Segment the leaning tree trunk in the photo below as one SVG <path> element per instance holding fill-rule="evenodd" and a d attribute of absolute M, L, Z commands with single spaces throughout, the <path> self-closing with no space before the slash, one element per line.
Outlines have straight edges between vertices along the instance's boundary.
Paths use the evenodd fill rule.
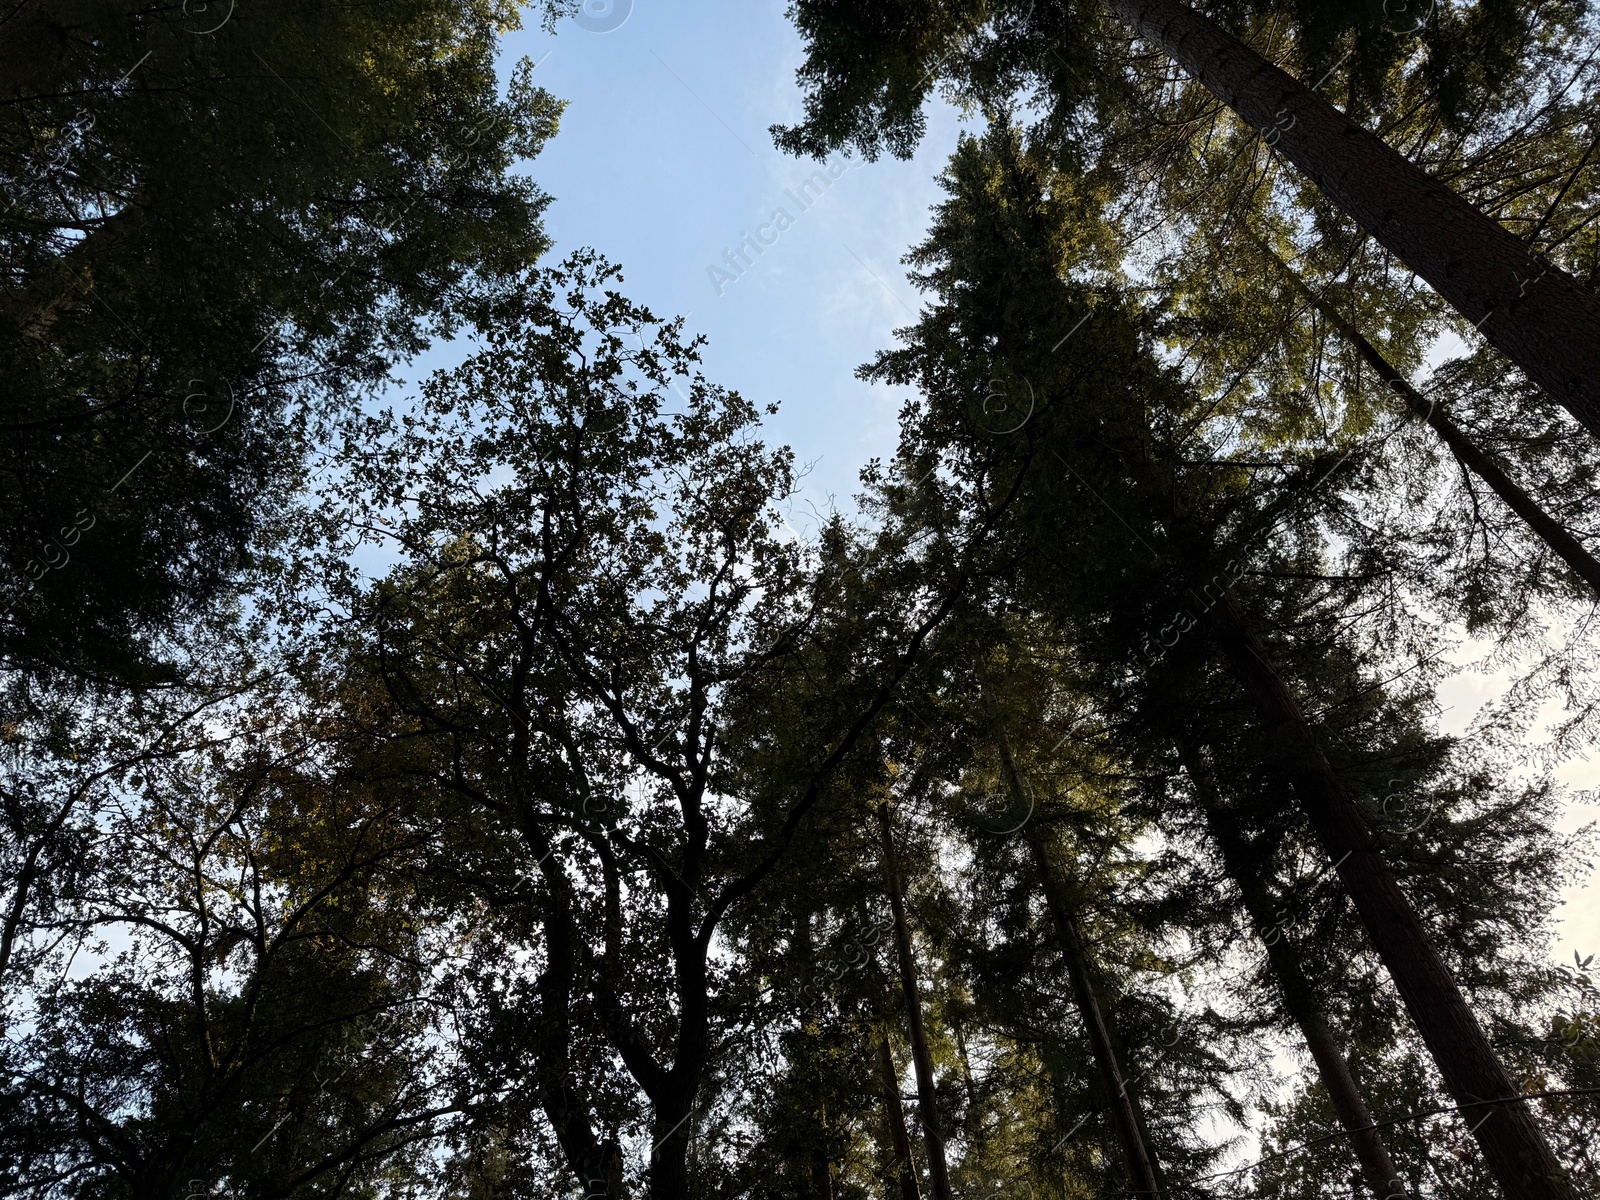
<path fill-rule="evenodd" d="M 1157 45 L 1247 123 L 1260 131 L 1332 200 L 1477 327 L 1488 340 L 1571 412 L 1592 433 L 1600 437 L 1600 300 L 1575 278 L 1535 255 L 1527 244 L 1332 106 L 1318 94 L 1272 64 L 1203 15 L 1176 0 L 1106 0 L 1110 9 L 1137 34 Z"/>
<path fill-rule="evenodd" d="M 903 887 L 893 835 L 889 805 L 885 802 L 878 809 L 886 883 L 894 920 L 896 951 L 901 978 L 928 1157 L 929 1176 L 935 1200 L 953 1200 L 937 1107 L 933 1066 L 926 1036 L 906 914 Z"/>
<path fill-rule="evenodd" d="M 39 864 L 52 839 L 58 835 L 75 807 L 83 797 L 83 788 L 74 787 L 47 826 L 30 844 L 14 883 L 10 906 L 0 930 L 0 996 L 5 994 L 5 979 L 17 940 L 24 926 L 31 891 L 41 872 Z M 17 831 L 19 835 L 23 832 L 20 823 Z"/>
<path fill-rule="evenodd" d="M 879 1070 L 884 1091 L 886 1124 L 888 1128 L 895 1176 L 901 1200 L 920 1200 L 920 1194 L 899 1087 L 899 1081 L 887 1035 L 880 1034 L 877 1052 Z"/>
<path fill-rule="evenodd" d="M 1515 1088 L 1350 797 L 1319 746 L 1293 694 L 1269 662 L 1265 648 L 1248 625 L 1235 597 L 1225 591 L 1206 613 L 1229 664 L 1256 709 L 1266 739 L 1297 792 L 1302 807 L 1322 843 L 1440 1071 L 1450 1095 L 1461 1108 L 1502 1191 L 1514 1200 L 1576 1200 L 1574 1191 L 1528 1108 Z"/>
<path fill-rule="evenodd" d="M 1437 433 L 1460 464 L 1480 478 L 1512 510 L 1539 539 L 1600 597 L 1600 563 L 1560 523 L 1508 476 L 1504 470 L 1454 423 L 1442 405 L 1421 395 L 1364 335 L 1322 293 L 1312 289 L 1303 278 L 1268 246 L 1260 242 L 1263 253 L 1280 268 L 1295 289 L 1310 301 L 1353 347 L 1396 395 Z"/>
<path fill-rule="evenodd" d="M 1121 1147 L 1133 1194 L 1155 1197 L 1160 1194 L 1153 1158 L 1150 1154 L 1133 1098 L 1129 1095 L 1074 915 L 1074 908 L 1036 822 L 1030 821 L 1024 824 L 1024 835 L 1032 851 L 1046 901 L 1055 926 L 1076 1005 L 1090 1043 L 1091 1050 Z M 999 749 L 1007 785 L 1019 807 L 1027 800 L 1009 748 L 1002 740 Z"/>
<path fill-rule="evenodd" d="M 1216 789 L 1194 743 L 1181 738 L 1178 748 L 1212 838 L 1222 853 L 1225 870 L 1239 888 L 1251 923 L 1264 945 L 1286 1009 L 1301 1030 L 1337 1116 L 1349 1136 L 1367 1182 L 1377 1200 L 1404 1200 L 1408 1194 L 1329 1023 L 1305 970 L 1299 951 L 1276 924 L 1262 875 L 1241 832 L 1223 809 Z"/>

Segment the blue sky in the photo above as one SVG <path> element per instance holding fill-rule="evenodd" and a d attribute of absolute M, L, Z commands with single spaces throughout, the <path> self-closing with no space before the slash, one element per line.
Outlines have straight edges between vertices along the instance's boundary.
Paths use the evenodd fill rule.
<path fill-rule="evenodd" d="M 619 28 L 600 34 L 564 19 L 553 37 L 535 25 L 506 39 L 504 70 L 525 54 L 540 63 L 534 77 L 568 105 L 559 133 L 529 171 L 554 198 L 546 223 L 557 244 L 551 258 L 591 245 L 624 267 L 626 293 L 661 316 L 685 315 L 689 331 L 706 335 L 705 375 L 759 405 L 780 404 L 767 426 L 769 441 L 791 445 L 802 463 L 815 462 L 792 520 L 804 531 L 808 505 L 850 507 L 860 469 L 871 456 L 892 456 L 902 391 L 870 386 L 853 378 L 856 367 L 892 343 L 892 329 L 910 323 L 920 297 L 906 279 L 899 259 L 922 235 L 939 190 L 935 179 L 957 140 L 958 114 L 945 107 L 932 114 L 928 135 L 915 160 L 854 164 L 826 188 L 813 184 L 803 209 L 791 198 L 818 165 L 783 155 L 774 147 L 767 127 L 799 117 L 801 44 L 780 0 L 702 0 L 693 4 L 635 0 Z M 732 274 L 724 255 L 747 234 L 773 241 L 736 280 L 714 285 L 708 267 Z M 630 0 L 588 0 L 589 11 L 625 10 Z M 782 230 L 770 219 L 780 206 L 793 224 Z"/>

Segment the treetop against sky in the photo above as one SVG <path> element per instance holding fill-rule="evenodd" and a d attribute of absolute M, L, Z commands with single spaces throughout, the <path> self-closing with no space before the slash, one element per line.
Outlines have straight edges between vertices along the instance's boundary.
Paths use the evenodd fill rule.
<path fill-rule="evenodd" d="M 1600 26 L 1584 4 L 1085 0 L 805 0 L 665 6 L 649 0 L 384 0 L 362 7 L 71 0 L 0 13 L 0 150 L 6 535 L 0 605 L 0 1195 L 134 1198 L 1087 1198 L 1600 1197 L 1600 905 L 1592 878 L 1600 384 Z"/>

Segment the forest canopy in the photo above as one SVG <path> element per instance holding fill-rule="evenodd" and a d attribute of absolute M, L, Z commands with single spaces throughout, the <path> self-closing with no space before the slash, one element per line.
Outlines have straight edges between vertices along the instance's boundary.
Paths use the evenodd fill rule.
<path fill-rule="evenodd" d="M 541 172 L 566 107 L 506 45 L 520 26 L 617 28 L 631 3 L 387 0 L 357 6 L 25 0 L 0 15 L 0 374 L 6 399 L 0 618 L 0 1196 L 101 1200 L 922 1200 L 1574 1199 L 1600 1196 L 1600 970 L 1548 952 L 1558 905 L 1595 859 L 1559 771 L 1600 737 L 1600 225 L 1600 21 L 1583 0 L 1181 4 L 1174 0 L 792 0 L 800 119 L 764 125 L 791 156 L 912 157 L 940 104 L 962 124 L 907 264 L 918 308 L 857 373 L 900 403 L 896 442 L 806 537 L 787 520 L 808 470 L 772 433 L 773 398 L 719 384 L 686 317 L 656 313 L 603 246 L 555 248 Z M 1447 732 L 1442 697 L 1470 637 L 1509 685 L 1463 734 Z M 443 341 L 461 351 L 447 365 L 406 371 Z"/>

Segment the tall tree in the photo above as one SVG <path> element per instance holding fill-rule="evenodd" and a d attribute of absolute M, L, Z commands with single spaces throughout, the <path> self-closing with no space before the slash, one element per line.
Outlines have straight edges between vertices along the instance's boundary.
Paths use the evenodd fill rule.
<path fill-rule="evenodd" d="M 926 1143 L 931 1186 L 935 1200 L 949 1200 L 952 1195 L 945 1149 L 945 1140 L 938 1109 L 934 1070 L 926 1033 L 916 957 L 913 953 L 903 880 L 896 848 L 892 813 L 886 800 L 877 807 L 884 877 L 893 915 L 895 954 L 919 1094 L 921 1122 Z"/>
<path fill-rule="evenodd" d="M 345 487 L 353 528 L 397 546 L 402 566 L 376 586 L 347 575 L 339 596 L 356 617 L 353 642 L 330 652 L 349 664 L 335 702 L 379 737 L 373 754 L 422 755 L 430 823 L 474 843 L 502 893 L 514 878 L 531 879 L 548 943 L 571 946 L 555 960 L 561 988 L 541 996 L 556 1027 L 581 1006 L 649 1102 L 649 1194 L 673 1200 L 691 1191 L 689 1147 L 736 984 L 716 964 L 716 935 L 733 907 L 752 897 L 785 855 L 963 587 L 963 547 L 954 545 L 950 574 L 916 572 L 841 623 L 869 640 L 829 650 L 842 671 L 795 745 L 797 773 L 772 777 L 745 766 L 769 752 L 770 731 L 747 720 L 807 664 L 801 648 L 837 596 L 837 583 L 800 571 L 798 548 L 777 538 L 775 506 L 790 486 L 789 456 L 747 438 L 756 410 L 698 375 L 698 345 L 613 291 L 617 270 L 587 251 L 537 278 L 479 355 L 429 383 L 420 415 L 380 418 L 352 435 Z M 565 1099 L 546 1114 L 558 1129 L 574 1118 L 582 1146 L 597 1142 L 593 1099 L 575 1107 Z M 905 565 L 891 561 L 889 572 L 857 586 L 866 595 Z M 595 1088 L 569 1073 L 562 1092 Z M 674 402 L 676 380 L 686 380 L 684 408 Z"/>
<path fill-rule="evenodd" d="M 560 107 L 521 66 L 502 100 L 494 68 L 500 33 L 518 24 L 516 5 L 458 0 L 389 0 L 374 6 L 275 5 L 270 13 L 234 3 L 153 8 L 118 2 L 14 5 L 0 22 L 0 178 L 8 198 L 0 217 L 5 295 L 0 301 L 0 369 L 8 382 L 3 434 L 0 660 L 29 669 L 125 674 L 145 669 L 161 635 L 224 596 L 302 480 L 301 459 L 323 416 L 384 382 L 390 364 L 419 351 L 431 336 L 486 322 L 492 302 L 548 245 L 539 220 L 548 198 L 513 166 L 553 134 Z"/>
<path fill-rule="evenodd" d="M 1105 1012 L 1082 939 L 1069 893 L 1037 820 L 1028 820 L 1024 830 L 1050 912 L 1056 925 L 1073 993 L 1101 1076 L 1101 1081 L 1120 1141 L 1132 1193 L 1159 1196 L 1161 1189 L 1135 1100 L 1131 1097 L 1108 1027 Z M 1018 811 L 1030 806 L 1010 748 L 1003 740 L 998 747 L 1005 779 Z"/>
<path fill-rule="evenodd" d="M 1296 947 L 1275 916 L 1259 862 L 1259 851 L 1243 839 L 1234 815 L 1225 812 L 1195 745 L 1186 742 L 1179 751 L 1204 813 L 1207 827 L 1220 850 L 1229 874 L 1236 882 L 1255 930 L 1265 946 L 1285 1005 L 1302 1032 L 1323 1084 L 1359 1158 L 1368 1187 L 1379 1200 L 1402 1199 L 1409 1194 L 1352 1072 L 1347 1057 L 1330 1026 Z"/>
<path fill-rule="evenodd" d="M 1090 610 L 1076 620 L 1108 625 L 1107 596 L 1127 586 L 1107 574 L 1114 567 L 1063 545 L 1061 507 L 1105 524 L 1085 503 L 1100 506 L 1152 561 L 1138 572 L 1150 588 L 1189 588 L 1201 611 L 1179 630 L 1205 627 L 1266 735 L 1263 747 L 1286 774 L 1459 1106 L 1492 1108 L 1474 1129 L 1485 1158 L 1508 1195 L 1571 1196 L 1570 1184 L 1337 773 L 1294 694 L 1244 609 L 1228 560 L 1244 553 L 1237 522 L 1221 515 L 1237 502 L 1202 473 L 1184 469 L 1199 449 L 1191 422 L 1198 404 L 1142 350 L 1138 325 L 1121 309 L 1105 305 L 1087 315 L 1079 291 L 1057 276 L 1060 236 L 1051 223 L 1051 206 L 1008 131 L 999 130 L 984 147 L 969 141 L 950 172 L 952 198 L 916 260 L 927 265 L 940 293 L 903 350 L 883 355 L 872 373 L 890 382 L 917 383 L 927 397 L 937 397 L 919 431 L 925 445 L 953 445 L 961 471 L 1030 476 L 1028 513 L 1041 581 L 1048 575 L 1062 602 Z M 1012 448 L 974 434 L 969 409 L 1001 371 L 1035 388 L 1039 408 Z M 1044 453 L 1066 466 L 1066 486 L 1041 470 Z M 1180 456 L 1168 447 L 1176 428 L 1191 445 Z M 1074 484 L 1084 487 L 1085 501 L 1068 501 Z M 1071 336 L 1088 316 L 1091 330 Z M 1136 377 L 1128 367 L 1148 363 Z"/>
<path fill-rule="evenodd" d="M 1174 0 L 1107 0 L 1104 10 L 1137 37 L 1159 47 L 1304 173 L 1355 222 L 1401 259 L 1591 432 L 1600 437 L 1600 307 L 1592 291 L 1322 98 L 1314 88 L 1277 67 L 1208 15 Z M 982 98 L 1004 105 L 1004 89 L 1039 86 L 1054 108 L 1043 124 L 1047 138 L 1070 142 L 1079 135 L 1073 110 L 1095 100 L 1097 91 L 1121 91 L 1114 63 L 1108 71 L 1094 42 L 1104 23 L 1094 4 L 1020 3 L 989 7 L 963 2 L 898 4 L 869 14 L 837 0 L 800 0 L 793 13 L 810 49 L 800 80 L 810 88 L 805 122 L 777 132 L 780 145 L 793 152 L 819 153 L 852 143 L 870 155 L 884 147 L 906 154 L 921 134 L 920 104 L 935 80 L 948 77 Z M 1383 38 L 1381 21 L 1369 19 L 1380 36 L 1350 20 L 1356 50 L 1391 59 L 1402 52 L 1397 38 Z M 1310 14 L 1293 7 L 1284 15 L 1304 25 L 1316 23 Z M 1518 11 L 1510 23 L 1535 19 L 1530 11 Z"/>

